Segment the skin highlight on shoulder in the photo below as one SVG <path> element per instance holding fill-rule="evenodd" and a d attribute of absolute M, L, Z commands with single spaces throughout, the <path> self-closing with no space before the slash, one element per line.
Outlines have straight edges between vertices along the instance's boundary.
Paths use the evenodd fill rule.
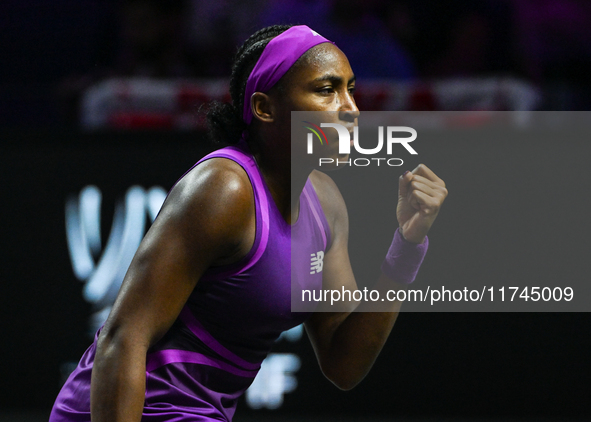
<path fill-rule="evenodd" d="M 177 214 L 183 222 L 186 230 L 199 233 L 205 228 L 213 238 L 222 239 L 224 252 L 213 262 L 214 266 L 230 264 L 237 261 L 247 254 L 253 244 L 256 230 L 255 214 L 255 203 L 253 189 L 248 176 L 244 169 L 234 161 L 224 158 L 212 158 L 201 163 L 190 171 L 173 189 L 163 207 L 162 211 L 173 216 Z"/>

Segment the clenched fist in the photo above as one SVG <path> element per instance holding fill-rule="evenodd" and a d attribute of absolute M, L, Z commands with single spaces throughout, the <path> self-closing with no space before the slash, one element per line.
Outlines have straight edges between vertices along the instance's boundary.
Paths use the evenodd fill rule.
<path fill-rule="evenodd" d="M 415 243 L 423 243 L 424 239 L 437 216 L 441 206 L 445 199 L 448 193 L 444 181 L 438 177 L 425 164 L 421 164 L 411 171 L 408 171 L 399 178 L 399 185 L 397 211 L 397 217 L 401 233 L 406 240 Z"/>

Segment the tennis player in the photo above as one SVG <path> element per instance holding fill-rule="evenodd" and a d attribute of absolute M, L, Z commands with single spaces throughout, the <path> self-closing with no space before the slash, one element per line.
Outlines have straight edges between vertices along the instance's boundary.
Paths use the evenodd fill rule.
<path fill-rule="evenodd" d="M 357 288 L 347 252 L 348 220 L 344 202 L 334 182 L 326 175 L 302 164 L 292 176 L 290 169 L 291 111 L 331 111 L 336 122 L 352 130 L 359 114 L 354 99 L 355 77 L 345 55 L 338 47 L 306 26 L 271 26 L 253 34 L 236 53 L 230 85 L 232 104 L 216 104 L 208 111 L 212 137 L 228 145 L 203 158 L 174 186 L 135 255 L 108 319 L 58 395 L 49 421 L 195 421 L 231 421 L 239 398 L 251 384 L 264 359 L 280 333 L 304 322 L 324 375 L 341 389 L 351 389 L 366 376 L 383 346 L 399 313 L 400 302 L 391 302 L 386 312 L 291 312 L 292 277 L 296 277 L 301 288 Z M 412 283 L 428 247 L 427 235 L 447 194 L 444 182 L 423 164 L 399 177 L 397 216 L 398 224 L 390 250 L 386 252 L 377 288 Z M 339 156 L 337 149 L 324 151 Z"/>

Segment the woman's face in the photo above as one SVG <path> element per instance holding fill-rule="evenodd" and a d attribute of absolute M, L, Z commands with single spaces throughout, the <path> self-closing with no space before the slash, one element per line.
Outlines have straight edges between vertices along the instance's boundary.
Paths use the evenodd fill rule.
<path fill-rule="evenodd" d="M 288 108 L 294 111 L 330 111 L 343 113 L 342 120 L 351 122 L 357 117 L 358 111 L 353 96 L 355 85 L 355 77 L 347 59 L 343 52 L 332 44 L 324 43 L 316 46 L 309 50 L 287 75 L 283 91 Z"/>
<path fill-rule="evenodd" d="M 294 122 L 294 126 L 291 125 L 291 111 L 298 111 L 315 112 L 310 114 L 309 120 L 318 125 L 322 123 L 337 123 L 343 125 L 351 132 L 356 124 L 359 113 L 353 95 L 355 87 L 355 77 L 347 58 L 342 51 L 332 44 L 324 43 L 316 46 L 308 51 L 304 57 L 286 74 L 286 80 L 282 81 L 281 89 L 277 90 L 273 95 L 277 113 L 278 122 L 285 126 L 286 133 L 290 133 L 292 127 L 305 126 L 299 122 Z M 331 128 L 327 128 L 323 131 L 328 139 L 327 145 L 315 144 L 314 149 L 315 156 L 347 158 L 338 156 L 338 132 Z"/>

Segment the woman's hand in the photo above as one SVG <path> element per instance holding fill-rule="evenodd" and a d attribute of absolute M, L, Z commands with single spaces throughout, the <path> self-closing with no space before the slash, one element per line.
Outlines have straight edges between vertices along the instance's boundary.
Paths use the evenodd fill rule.
<path fill-rule="evenodd" d="M 400 177 L 399 182 L 399 186 L 397 212 L 397 217 L 401 233 L 406 240 L 415 243 L 423 243 L 424 239 L 437 216 L 440 208 L 448 193 L 444 182 L 438 177 L 424 164 L 420 164 L 411 172 L 407 172 Z"/>

